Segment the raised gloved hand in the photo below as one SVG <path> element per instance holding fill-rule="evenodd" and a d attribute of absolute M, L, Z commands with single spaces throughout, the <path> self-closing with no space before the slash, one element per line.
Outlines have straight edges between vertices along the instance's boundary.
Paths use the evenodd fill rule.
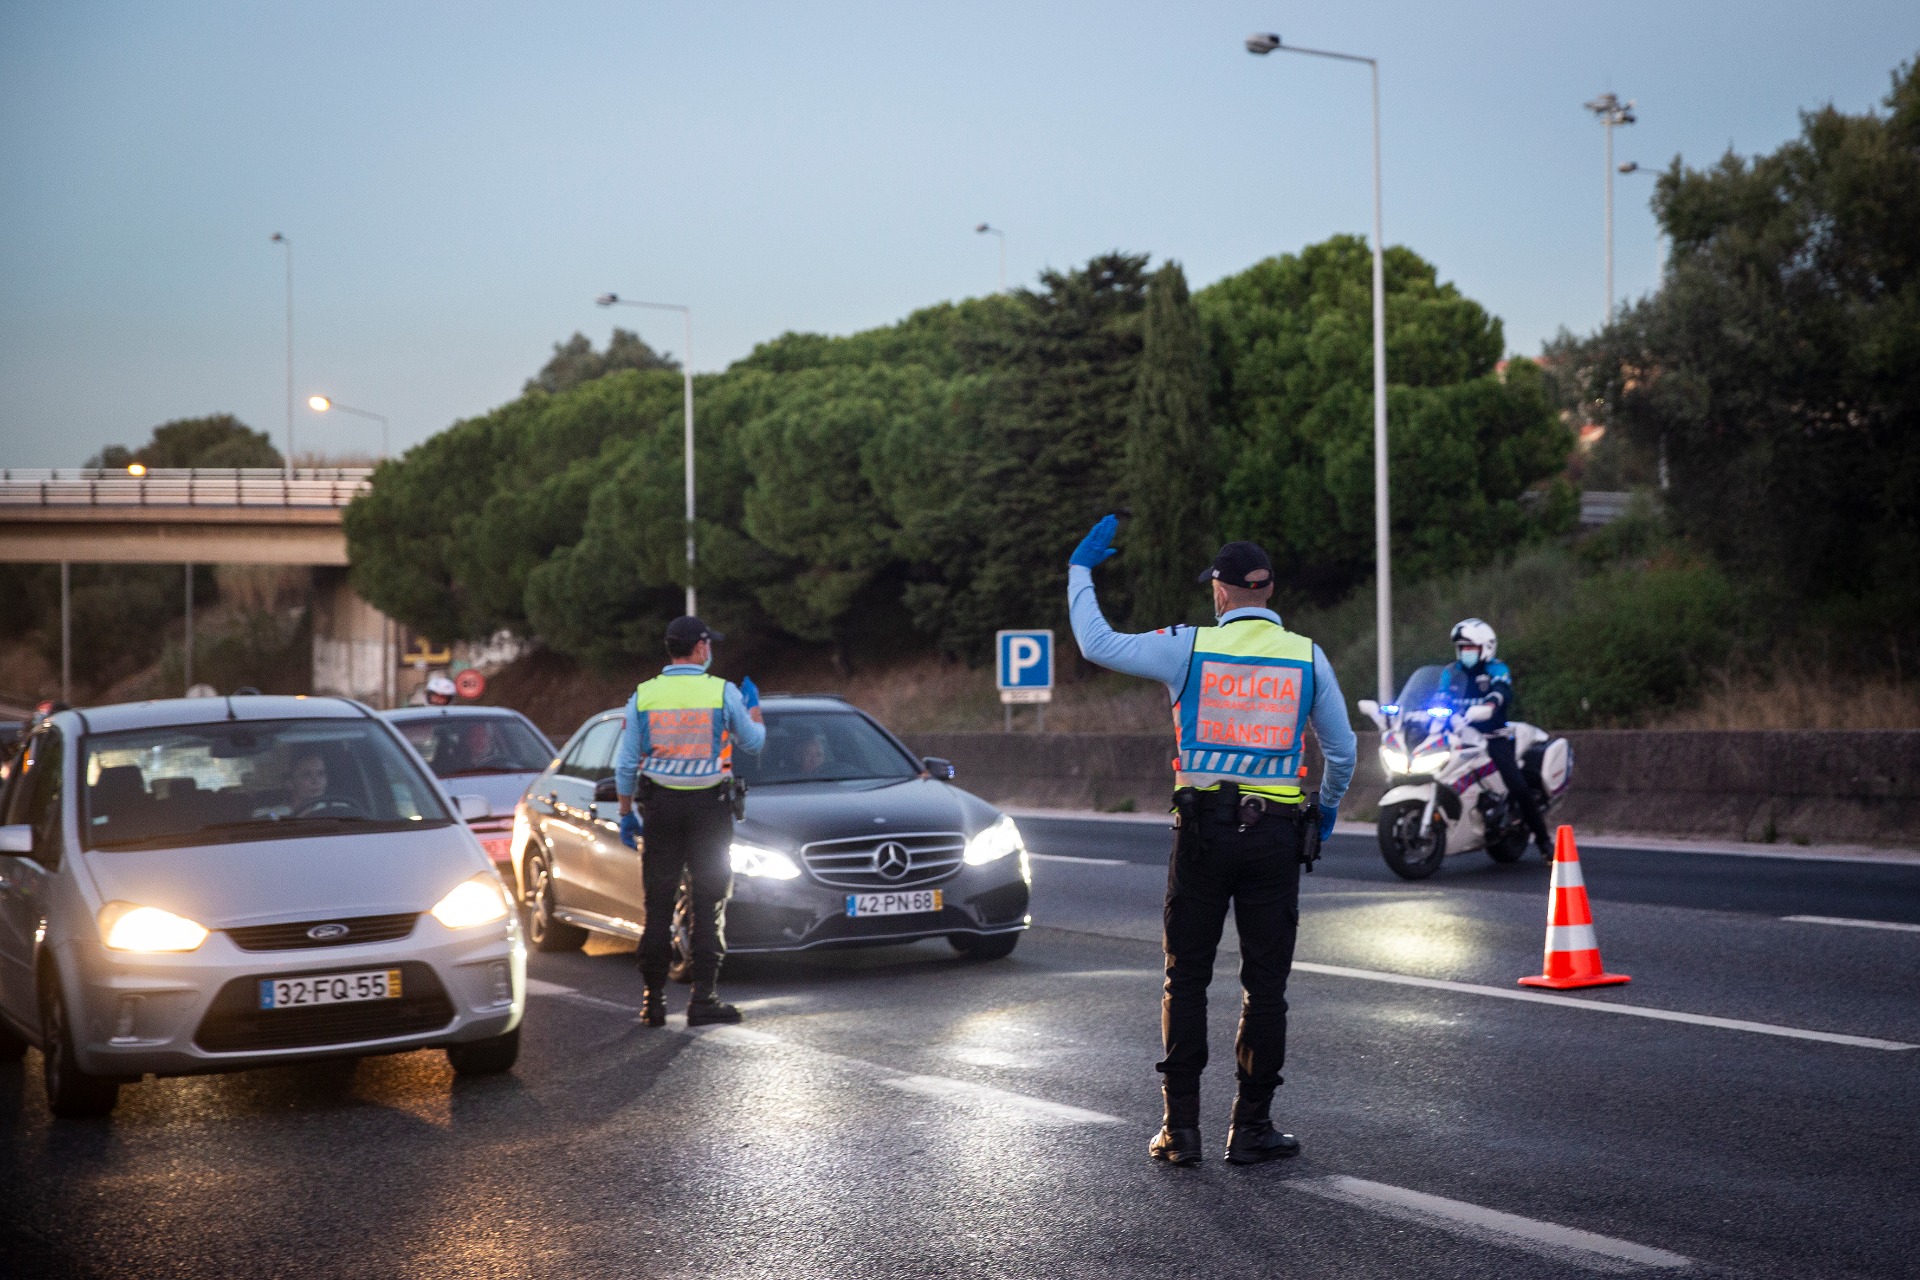
<path fill-rule="evenodd" d="M 1117 515 L 1109 514 L 1096 523 L 1075 549 L 1070 557 L 1070 564 L 1090 568 L 1096 567 L 1117 552 L 1111 545 L 1118 523 Z"/>
<path fill-rule="evenodd" d="M 744 705 L 749 709 L 760 706 L 760 695 L 757 687 L 751 677 L 745 677 L 740 681 L 739 686 L 743 697 Z"/>
<path fill-rule="evenodd" d="M 619 823 L 619 836 L 621 843 L 632 849 L 637 850 L 643 827 L 640 817 L 634 811 L 621 815 Z"/>
<path fill-rule="evenodd" d="M 1320 815 L 1319 826 L 1319 836 L 1323 843 L 1333 835 L 1338 817 L 1338 809 L 1328 808 L 1323 808 Z"/>
<path fill-rule="evenodd" d="M 1491 719 L 1495 711 L 1490 703 L 1479 703 L 1467 709 L 1464 715 L 1464 720 L 1469 723 L 1478 723 Z"/>

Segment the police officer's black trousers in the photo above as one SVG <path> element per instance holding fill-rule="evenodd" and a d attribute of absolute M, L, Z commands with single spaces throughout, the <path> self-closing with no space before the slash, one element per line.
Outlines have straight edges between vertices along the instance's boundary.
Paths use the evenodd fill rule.
<path fill-rule="evenodd" d="M 1193 817 L 1198 829 L 1184 841 L 1176 829 L 1164 916 L 1166 975 L 1162 1008 L 1164 1059 L 1158 1064 L 1169 1099 L 1196 1094 L 1208 1056 L 1206 1024 L 1207 993 L 1227 910 L 1232 905 L 1240 941 L 1243 1001 L 1235 1050 L 1241 1097 L 1263 1104 L 1281 1082 L 1286 1040 L 1286 984 L 1292 961 L 1297 929 L 1302 828 L 1293 808 L 1272 809 L 1242 832 L 1237 809 L 1207 797 Z"/>
<path fill-rule="evenodd" d="M 724 784 L 696 790 L 681 790 L 649 784 L 643 787 L 644 840 L 642 862 L 645 921 L 638 959 L 643 978 L 649 988 L 664 985 L 671 963 L 673 912 L 683 874 L 688 881 L 691 901 L 690 946 L 692 984 L 695 994 L 711 994 L 725 953 L 723 914 L 732 887 L 730 857 L 734 821 Z"/>
<path fill-rule="evenodd" d="M 1551 846 L 1541 811 L 1517 761 L 1515 741 L 1510 737 L 1490 737 L 1486 739 L 1488 753 L 1506 785 L 1509 797 L 1516 803 L 1528 829 L 1542 848 L 1550 850 Z"/>

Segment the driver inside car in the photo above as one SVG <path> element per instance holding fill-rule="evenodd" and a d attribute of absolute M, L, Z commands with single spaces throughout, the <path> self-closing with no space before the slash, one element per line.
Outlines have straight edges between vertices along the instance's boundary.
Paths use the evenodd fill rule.
<path fill-rule="evenodd" d="M 324 756 L 317 752 L 308 752 L 295 757 L 289 776 L 289 817 L 305 817 L 325 808 L 328 801 L 328 771 Z"/>

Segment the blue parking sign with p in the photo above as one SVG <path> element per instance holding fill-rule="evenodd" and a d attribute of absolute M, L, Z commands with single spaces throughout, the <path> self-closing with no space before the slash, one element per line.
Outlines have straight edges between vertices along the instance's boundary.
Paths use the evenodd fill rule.
<path fill-rule="evenodd" d="M 1005 630 L 997 632 L 997 687 L 1001 690 L 1050 690 L 1053 685 L 1053 631 L 1044 630 Z"/>

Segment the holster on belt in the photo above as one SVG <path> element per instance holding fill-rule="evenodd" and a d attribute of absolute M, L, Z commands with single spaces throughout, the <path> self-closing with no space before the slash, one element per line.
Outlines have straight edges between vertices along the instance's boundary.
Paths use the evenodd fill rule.
<path fill-rule="evenodd" d="M 1321 853 L 1319 791 L 1311 792 L 1301 808 L 1302 835 L 1299 858 L 1307 872 L 1311 873 Z"/>
<path fill-rule="evenodd" d="M 725 787 L 727 801 L 731 808 L 734 821 L 744 820 L 748 785 L 740 776 L 733 775 Z"/>
<path fill-rule="evenodd" d="M 1183 852 L 1192 851 L 1199 834 L 1199 814 L 1201 799 L 1200 793 L 1195 787 L 1180 787 L 1175 791 L 1172 799 L 1177 835 L 1177 848 Z"/>

